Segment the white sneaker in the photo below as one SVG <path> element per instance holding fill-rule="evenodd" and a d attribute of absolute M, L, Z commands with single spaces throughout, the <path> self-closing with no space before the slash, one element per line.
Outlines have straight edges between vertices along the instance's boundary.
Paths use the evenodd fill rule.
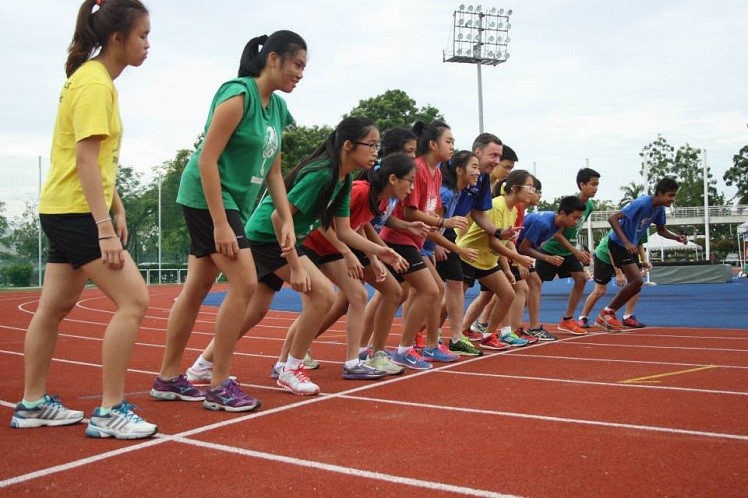
<path fill-rule="evenodd" d="M 305 369 L 307 370 L 311 370 L 318 369 L 320 366 L 320 362 L 312 357 L 310 351 L 306 352 L 303 361 Z"/>
<path fill-rule="evenodd" d="M 153 435 L 157 432 L 157 426 L 146 421 L 134 413 L 135 406 L 123 400 L 120 404 L 113 407 L 109 413 L 105 415 L 101 414 L 100 407 L 95 409 L 90 417 L 88 426 L 85 431 L 86 436 L 96 438 L 105 438 L 114 437 L 118 439 L 137 439 L 149 437 Z"/>
<path fill-rule="evenodd" d="M 398 375 L 404 373 L 404 368 L 392 362 L 386 352 L 382 350 L 380 350 L 375 353 L 368 356 L 365 362 L 369 367 L 387 372 L 388 375 Z"/>
<path fill-rule="evenodd" d="M 299 395 L 315 395 L 320 392 L 320 388 L 310 380 L 303 364 L 301 364 L 296 370 L 286 371 L 285 369 L 280 372 L 277 382 L 279 386 L 284 387 L 289 390 L 294 394 Z"/>
<path fill-rule="evenodd" d="M 14 428 L 31 428 L 45 426 L 61 426 L 74 424 L 80 422 L 84 417 L 84 412 L 68 409 L 62 405 L 58 397 L 45 394 L 44 401 L 40 404 L 33 408 L 28 408 L 22 403 L 18 403 L 15 408 L 10 425 Z"/>
<path fill-rule="evenodd" d="M 199 384 L 210 383 L 212 380 L 212 368 L 202 369 L 196 369 L 192 367 L 189 367 L 186 372 L 187 378 L 190 382 L 195 383 L 201 383 Z"/>

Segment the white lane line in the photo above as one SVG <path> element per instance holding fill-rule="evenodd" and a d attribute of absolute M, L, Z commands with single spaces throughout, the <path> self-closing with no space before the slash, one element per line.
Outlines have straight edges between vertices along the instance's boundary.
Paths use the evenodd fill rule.
<path fill-rule="evenodd" d="M 585 425 L 653 432 L 659 432 L 682 435 L 735 440 L 742 441 L 748 441 L 748 435 L 733 434 L 673 428 L 667 427 L 611 422 L 541 415 L 524 413 L 477 409 L 420 403 L 368 397 L 346 395 L 345 399 L 355 399 L 368 402 L 372 402 L 402 406 L 466 413 L 529 419 L 569 424 Z"/>
<path fill-rule="evenodd" d="M 659 362 L 640 360 L 632 360 L 589 357 L 579 357 L 560 355 L 549 355 L 535 354 L 529 353 L 533 350 L 529 349 L 524 351 L 529 354 L 520 354 L 512 355 L 512 358 L 527 358 L 550 359 L 559 359 L 579 361 L 604 362 L 640 364 L 647 365 L 678 366 L 695 367 L 704 366 L 704 364 L 698 363 L 674 362 Z M 738 365 L 723 365 L 715 365 L 721 368 L 740 369 L 748 369 L 748 366 Z"/>
<path fill-rule="evenodd" d="M 680 350 L 694 350 L 702 352 L 708 351 L 725 352 L 748 352 L 748 349 L 713 348 L 707 347 L 695 347 L 673 346 L 657 346 L 653 345 L 631 344 L 599 343 L 595 342 L 575 341 L 574 345 L 600 346 L 605 347 L 632 348 L 639 349 L 657 349 Z"/>

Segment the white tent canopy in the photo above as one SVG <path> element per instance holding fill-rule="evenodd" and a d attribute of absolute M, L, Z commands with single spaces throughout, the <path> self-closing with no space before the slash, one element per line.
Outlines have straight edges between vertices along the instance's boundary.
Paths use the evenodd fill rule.
<path fill-rule="evenodd" d="M 701 246 L 689 240 L 685 245 L 675 240 L 665 238 L 656 233 L 654 233 L 649 235 L 648 239 L 648 243 L 645 244 L 650 252 L 659 251 L 661 255 L 661 259 L 664 259 L 664 251 L 694 251 L 698 260 L 702 250 Z"/>

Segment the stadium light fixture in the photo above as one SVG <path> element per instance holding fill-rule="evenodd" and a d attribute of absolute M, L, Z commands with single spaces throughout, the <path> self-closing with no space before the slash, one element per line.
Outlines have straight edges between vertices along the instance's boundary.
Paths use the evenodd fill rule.
<path fill-rule="evenodd" d="M 450 62 L 476 64 L 477 70 L 478 86 L 479 132 L 483 131 L 482 65 L 494 66 L 506 62 L 509 58 L 508 45 L 510 41 L 508 33 L 511 28 L 509 19 L 513 12 L 508 10 L 492 8 L 484 10 L 480 4 L 476 6 L 461 4 L 453 14 L 452 32 L 450 38 L 450 46 L 443 51 L 443 62 Z"/>

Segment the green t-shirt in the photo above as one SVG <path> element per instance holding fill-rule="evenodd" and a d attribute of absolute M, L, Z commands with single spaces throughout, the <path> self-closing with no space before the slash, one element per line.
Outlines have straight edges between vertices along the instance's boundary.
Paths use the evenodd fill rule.
<path fill-rule="evenodd" d="M 609 237 L 611 232 L 608 232 L 601 240 L 598 244 L 595 249 L 595 253 L 596 257 L 605 263 L 611 265 L 613 264 L 610 257 L 608 244 L 609 242 Z M 648 236 L 646 231 L 640 242 L 642 245 L 648 241 Z"/>
<path fill-rule="evenodd" d="M 297 244 L 301 244 L 308 234 L 320 226 L 320 222 L 314 210 L 318 198 L 332 179 L 332 171 L 327 167 L 328 161 L 324 160 L 310 164 L 302 170 L 288 193 L 288 202 L 298 210 L 293 216 Z M 245 232 L 248 239 L 254 242 L 273 242 L 277 241 L 270 217 L 275 208 L 274 204 L 270 195 L 266 195 L 245 225 Z M 350 202 L 351 182 L 345 178 L 341 181 L 336 181 L 330 203 L 339 196 L 342 196 L 342 201 L 334 213 L 335 217 L 350 217 Z"/>
<path fill-rule="evenodd" d="M 281 134 L 283 129 L 293 122 L 293 118 L 287 109 L 285 101 L 273 92 L 268 107 L 263 107 L 255 80 L 251 78 L 238 78 L 224 83 L 217 92 L 212 102 L 205 128 L 206 135 L 212 120 L 216 107 L 230 98 L 244 94 L 245 110 L 244 115 L 226 145 L 218 160 L 218 168 L 220 176 L 224 209 L 239 211 L 243 221 L 247 221 L 255 204 L 266 175 L 281 148 Z M 207 209 L 198 163 L 205 142 L 201 142 L 191 157 L 182 174 L 177 200 L 178 204 L 198 209 Z"/>
<path fill-rule="evenodd" d="M 562 232 L 564 237 L 569 241 L 572 246 L 576 246 L 577 242 L 577 235 L 579 230 L 587 219 L 594 208 L 594 205 L 591 199 L 588 199 L 585 205 L 585 209 L 582 216 L 576 225 L 572 227 L 566 228 Z M 560 243 L 551 237 L 540 247 L 547 253 L 553 255 L 568 256 L 573 254 Z"/>

